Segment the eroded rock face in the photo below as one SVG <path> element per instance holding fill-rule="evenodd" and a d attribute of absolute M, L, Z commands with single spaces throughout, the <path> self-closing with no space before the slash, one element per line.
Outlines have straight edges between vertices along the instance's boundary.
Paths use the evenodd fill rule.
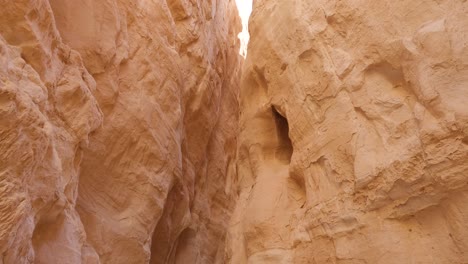
<path fill-rule="evenodd" d="M 468 263 L 468 39 L 468 1 L 396 1 L 256 0 L 250 26 L 251 40 L 239 90 L 240 70 L 239 44 L 236 37 L 241 28 L 233 1 L 185 0 L 157 1 L 89 0 L 0 0 L 0 211 L 0 264 L 37 263 L 344 263 Z"/>
<path fill-rule="evenodd" d="M 0 263 L 214 263 L 223 259 L 224 237 L 229 215 L 235 200 L 230 186 L 234 186 L 238 105 L 237 100 L 240 63 L 237 36 L 240 26 L 234 1 L 184 1 L 57 0 L 11 1 L 0 1 L 0 245 Z"/>
<path fill-rule="evenodd" d="M 241 84 L 241 112 L 238 157 L 239 199 L 230 225 L 226 256 L 226 263 L 464 263 L 468 261 L 468 92 L 468 3 L 464 1 L 316 1 L 256 0 L 249 25 L 251 38 Z"/>

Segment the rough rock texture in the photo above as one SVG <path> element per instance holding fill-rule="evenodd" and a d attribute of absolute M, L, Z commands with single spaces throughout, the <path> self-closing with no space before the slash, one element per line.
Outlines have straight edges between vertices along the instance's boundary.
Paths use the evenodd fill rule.
<path fill-rule="evenodd" d="M 226 257 L 226 263 L 444 263 L 468 263 L 468 16 L 468 2 L 447 0 L 438 1 L 310 0 L 255 0 L 250 25 L 251 38 L 242 77 L 240 130 L 237 166 L 240 196 L 229 229 Z"/>
<path fill-rule="evenodd" d="M 237 37 L 240 27 L 234 1 L 208 0 L 134 1 L 112 0 L 0 0 L 0 264 L 45 263 L 210 263 L 223 259 L 224 237 L 230 211 L 234 205 L 231 190 L 234 185 L 238 105 L 237 100 L 240 61 Z"/>
<path fill-rule="evenodd" d="M 250 26 L 251 39 L 241 81 L 238 34 L 240 23 L 233 0 L 138 0 L 0 0 L 0 264 L 125 263 L 233 263 L 338 263 L 342 264 L 407 263 L 468 264 L 468 75 L 468 2 L 463 0 L 382 1 L 364 0 L 256 0 Z"/>

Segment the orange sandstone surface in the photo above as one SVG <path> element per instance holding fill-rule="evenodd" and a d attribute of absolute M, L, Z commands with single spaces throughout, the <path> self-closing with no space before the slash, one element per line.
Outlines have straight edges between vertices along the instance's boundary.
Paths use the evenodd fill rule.
<path fill-rule="evenodd" d="M 241 27 L 234 1 L 213 1 L 31 0 L 2 0 L 0 7 L 0 264 L 40 263 L 207 263 L 222 262 L 226 227 L 235 201 L 232 197 L 235 175 L 238 98 L 241 60 L 237 35 Z"/>
<path fill-rule="evenodd" d="M 459 0 L 383 1 L 361 0 L 255 0 L 249 26 L 250 40 L 245 59 L 239 54 L 242 25 L 234 0 L 0 0 L 0 264 L 307 264 L 400 264 L 408 263 L 468 264 L 468 15 L 468 1 Z"/>

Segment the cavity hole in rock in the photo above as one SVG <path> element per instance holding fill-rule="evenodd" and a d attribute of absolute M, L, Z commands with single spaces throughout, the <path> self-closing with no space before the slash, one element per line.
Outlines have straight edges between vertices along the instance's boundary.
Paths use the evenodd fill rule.
<path fill-rule="evenodd" d="M 293 152 L 293 148 L 292 143 L 289 137 L 289 125 L 287 119 L 278 112 L 274 106 L 272 106 L 272 111 L 275 124 L 277 139 L 277 146 L 275 152 L 275 157 L 279 160 L 287 163 L 288 164 L 290 163 L 292 154 Z"/>

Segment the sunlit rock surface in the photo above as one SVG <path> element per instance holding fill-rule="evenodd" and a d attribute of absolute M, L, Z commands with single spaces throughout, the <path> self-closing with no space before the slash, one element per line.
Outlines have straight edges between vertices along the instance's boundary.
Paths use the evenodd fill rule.
<path fill-rule="evenodd" d="M 241 24 L 234 0 L 163 0 L 159 1 L 87 0 L 0 0 L 0 264 L 100 264 L 194 264 L 226 263 L 235 264 L 305 263 L 374 264 L 428 263 L 455 264 L 468 263 L 468 18 L 468 1 L 256 0 L 249 26 L 251 36 L 245 63 L 239 53 Z"/>
<path fill-rule="evenodd" d="M 225 263 L 347 263 L 468 263 L 468 105 L 468 1 L 400 1 L 256 0 L 249 25 L 251 37 L 243 73 L 240 96 L 241 115 L 237 166 L 240 196 L 230 224 Z"/>
<path fill-rule="evenodd" d="M 234 1 L 197 1 L 49 0 L 1 0 L 0 11 L 0 264 L 38 263 L 222 263 L 226 228 L 235 200 L 231 191 L 235 177 L 235 166 L 240 59 L 237 35 L 241 27 Z"/>

